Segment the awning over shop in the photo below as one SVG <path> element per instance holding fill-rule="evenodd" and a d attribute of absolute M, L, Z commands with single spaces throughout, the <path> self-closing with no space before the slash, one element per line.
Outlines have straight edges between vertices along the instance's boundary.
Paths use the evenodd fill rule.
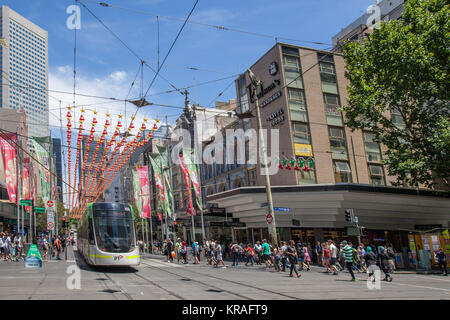
<path fill-rule="evenodd" d="M 344 211 L 351 208 L 359 219 L 359 225 L 371 229 L 398 230 L 414 230 L 416 225 L 441 225 L 445 228 L 449 227 L 450 215 L 450 193 L 425 190 L 354 184 L 328 184 L 326 185 L 292 186 L 272 186 L 273 204 L 278 209 L 275 213 L 277 227 L 299 227 L 293 224 L 293 220 L 300 220 L 300 227 L 311 228 L 343 228 L 349 226 L 345 219 Z M 267 211 L 267 198 L 264 186 L 257 187 L 243 187 L 212 195 L 207 197 L 208 202 L 215 203 L 221 208 L 225 208 L 228 214 L 252 228 L 268 227 L 265 218 Z"/>

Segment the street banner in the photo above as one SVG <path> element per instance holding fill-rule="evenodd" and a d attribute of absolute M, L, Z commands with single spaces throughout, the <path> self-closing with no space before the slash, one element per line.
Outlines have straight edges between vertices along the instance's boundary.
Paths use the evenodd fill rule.
<path fill-rule="evenodd" d="M 162 215 L 161 211 L 165 210 L 164 206 L 165 202 L 165 190 L 162 175 L 162 169 L 160 165 L 161 161 L 160 160 L 160 156 L 152 153 L 149 157 L 153 169 L 157 195 L 156 199 L 157 199 L 156 205 L 157 203 L 158 217 L 160 213 L 162 217 Z"/>
<path fill-rule="evenodd" d="M 197 206 L 201 212 L 203 208 L 202 204 L 201 187 L 199 176 L 199 171 L 197 166 L 194 161 L 194 150 L 190 149 L 183 149 L 183 156 L 185 165 L 188 171 L 191 182 L 194 189 L 195 195 L 195 199 Z"/>
<path fill-rule="evenodd" d="M 142 217 L 145 218 L 151 218 L 150 196 L 149 180 L 148 173 L 148 168 L 147 166 L 143 166 L 137 169 L 138 178 L 139 176 L 141 194 L 142 204 Z"/>
<path fill-rule="evenodd" d="M 164 202 L 167 213 L 169 217 L 172 217 L 173 211 L 174 211 L 172 206 L 173 202 L 173 196 L 171 183 L 170 176 L 170 165 L 169 158 L 168 149 L 164 147 L 157 146 L 160 156 L 162 173 L 164 181 L 163 180 L 164 193 L 166 197 L 164 198 Z"/>
<path fill-rule="evenodd" d="M 31 200 L 31 167 L 30 158 L 26 156 L 23 160 L 23 166 L 22 187 L 22 198 L 25 200 Z"/>
<path fill-rule="evenodd" d="M 17 168 L 17 159 L 16 148 L 12 141 L 17 139 L 16 133 L 3 133 L 0 136 L 0 150 L 2 154 L 3 168 L 5 174 L 5 178 L 9 200 L 14 203 L 18 203 L 19 199 L 18 198 Z"/>
<path fill-rule="evenodd" d="M 140 195 L 141 193 L 141 188 L 137 171 L 138 170 L 134 169 L 132 170 L 133 178 L 134 197 L 136 208 L 137 206 L 138 213 L 141 218 L 142 215 L 142 199 Z"/>
<path fill-rule="evenodd" d="M 32 141 L 38 161 L 43 165 L 38 164 L 38 168 L 41 193 L 42 198 L 45 199 L 45 198 L 50 199 L 51 197 L 50 181 L 49 152 L 42 146 L 34 137 Z"/>
<path fill-rule="evenodd" d="M 182 170 L 188 194 L 188 203 L 187 214 L 193 216 L 194 212 L 192 200 L 191 187 L 188 169 L 184 161 L 183 153 L 179 153 L 180 166 Z"/>

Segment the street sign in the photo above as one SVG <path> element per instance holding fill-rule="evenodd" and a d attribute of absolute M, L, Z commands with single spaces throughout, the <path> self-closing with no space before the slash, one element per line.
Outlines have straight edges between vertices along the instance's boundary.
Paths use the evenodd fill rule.
<path fill-rule="evenodd" d="M 47 226 L 51 222 L 54 227 L 55 221 L 55 212 L 50 210 L 51 211 L 47 211 Z"/>
<path fill-rule="evenodd" d="M 54 228 L 54 223 L 52 222 L 48 222 L 47 225 L 47 229 L 52 231 Z"/>
<path fill-rule="evenodd" d="M 268 224 L 271 224 L 273 222 L 273 218 L 271 214 L 270 213 L 266 216 L 266 220 Z"/>
<path fill-rule="evenodd" d="M 20 200 L 20 205 L 27 206 L 32 205 L 32 200 Z"/>
<path fill-rule="evenodd" d="M 274 209 L 273 207 L 274 211 L 289 212 L 290 212 L 290 208 L 284 207 L 274 207 Z"/>
<path fill-rule="evenodd" d="M 34 212 L 39 213 L 43 213 L 45 212 L 45 208 L 41 207 L 34 207 Z"/>
<path fill-rule="evenodd" d="M 46 208 L 51 208 L 55 205 L 54 204 L 53 200 L 47 200 L 46 203 Z"/>

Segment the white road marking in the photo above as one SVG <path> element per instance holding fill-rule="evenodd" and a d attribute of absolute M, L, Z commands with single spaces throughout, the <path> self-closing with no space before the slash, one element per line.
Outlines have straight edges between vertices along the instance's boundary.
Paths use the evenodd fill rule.
<path fill-rule="evenodd" d="M 410 286 L 420 288 L 430 289 L 435 290 L 445 291 L 450 292 L 450 290 L 448 289 L 439 288 L 433 287 L 422 286 L 409 284 L 405 284 L 396 282 L 391 282 L 390 284 L 402 285 L 406 286 Z"/>
<path fill-rule="evenodd" d="M 450 282 L 450 279 L 444 279 L 436 278 L 432 276 L 426 277 L 422 276 L 418 276 L 417 274 L 417 277 L 425 279 L 429 280 L 427 279 L 430 279 L 440 281 L 445 281 Z"/>
<path fill-rule="evenodd" d="M 162 262 L 155 260 L 146 259 L 144 265 L 147 265 L 155 267 L 162 267 L 162 266 L 178 268 L 182 267 L 183 266 L 173 263 Z"/>

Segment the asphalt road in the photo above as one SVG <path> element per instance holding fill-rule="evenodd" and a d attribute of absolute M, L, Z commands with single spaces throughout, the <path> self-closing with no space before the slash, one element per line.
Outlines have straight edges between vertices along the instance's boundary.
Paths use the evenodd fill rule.
<path fill-rule="evenodd" d="M 0 299 L 5 300 L 76 299 L 137 300 L 145 299 L 158 300 L 170 300 L 174 299 L 187 300 L 193 299 L 220 300 L 241 300 L 350 299 L 354 300 L 367 299 L 450 299 L 450 278 L 437 275 L 423 275 L 412 273 L 394 274 L 394 281 L 389 283 L 382 281 L 380 289 L 369 290 L 366 283 L 367 274 L 357 274 L 358 282 L 351 282 L 349 273 L 343 272 L 336 276 L 324 273 L 322 268 L 313 266 L 311 271 L 302 271 L 302 278 L 290 278 L 288 272 L 280 273 L 257 266 L 241 266 L 234 268 L 229 266 L 225 269 L 207 266 L 204 260 L 200 265 L 168 263 L 157 257 L 144 258 L 139 266 L 132 268 L 109 269 L 88 267 L 77 255 L 70 252 L 68 261 L 44 261 L 42 269 L 25 269 L 23 262 L 8 262 L 0 261 Z M 66 272 L 69 266 L 78 265 L 81 271 L 80 289 L 68 289 L 66 284 L 69 276 Z"/>

